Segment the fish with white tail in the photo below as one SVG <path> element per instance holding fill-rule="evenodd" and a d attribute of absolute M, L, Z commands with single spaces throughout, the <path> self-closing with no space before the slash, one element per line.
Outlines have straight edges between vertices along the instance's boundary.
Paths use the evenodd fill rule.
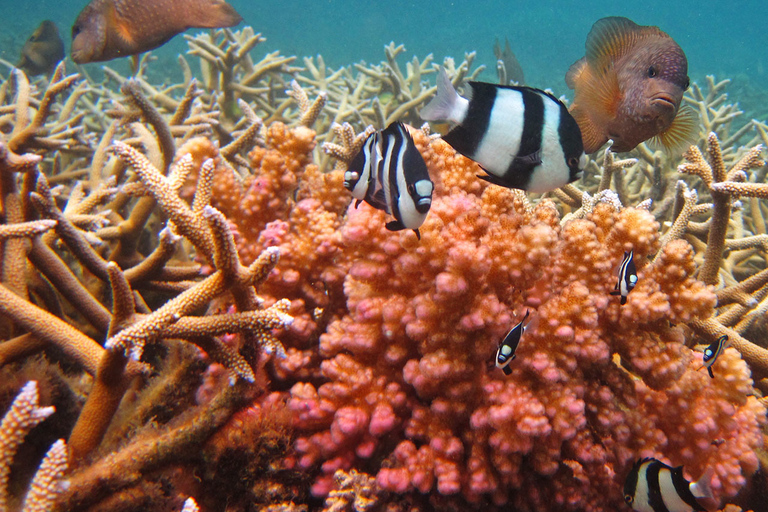
<path fill-rule="evenodd" d="M 624 486 L 624 496 L 625 502 L 638 512 L 680 512 L 707 511 L 697 499 L 711 498 L 712 494 L 709 485 L 713 470 L 708 470 L 703 477 L 696 482 L 691 483 L 683 476 L 683 466 L 672 467 L 654 458 L 644 458 L 638 460 L 633 466 L 626 478 Z"/>
<path fill-rule="evenodd" d="M 539 193 L 554 190 L 578 179 L 586 164 L 579 127 L 562 102 L 547 92 L 529 87 L 505 86 L 480 82 L 469 82 L 466 99 L 458 94 L 442 67 L 437 80 L 437 95 L 419 113 L 425 121 L 448 122 L 456 125 L 442 138 L 459 153 L 477 162 L 488 174 L 480 177 L 496 185 Z"/>

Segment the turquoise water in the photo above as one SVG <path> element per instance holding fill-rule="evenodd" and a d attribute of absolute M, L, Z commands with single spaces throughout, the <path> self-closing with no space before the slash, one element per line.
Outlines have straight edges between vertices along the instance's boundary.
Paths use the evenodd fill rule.
<path fill-rule="evenodd" d="M 737 3 L 738 7 L 726 8 L 722 2 L 666 1 L 627 2 L 617 9 L 617 2 L 533 2 L 468 1 L 460 2 L 415 2 L 403 0 L 384 2 L 366 2 L 343 0 L 269 2 L 250 0 L 231 0 L 231 4 L 244 16 L 245 22 L 268 38 L 261 51 L 279 50 L 286 55 L 310 56 L 322 54 L 327 63 L 336 67 L 359 61 L 378 62 L 383 59 L 383 46 L 391 41 L 405 45 L 407 58 L 433 53 L 437 61 L 448 55 L 461 60 L 465 52 L 477 51 L 477 62 L 491 66 L 494 61 L 492 48 L 495 38 L 508 38 L 530 84 L 565 93 L 564 75 L 570 64 L 583 55 L 585 37 L 594 21 L 609 14 L 625 16 L 642 25 L 656 25 L 671 35 L 687 53 L 691 77 L 696 80 L 708 74 L 731 78 L 742 76 L 754 85 L 762 85 L 768 77 L 767 66 L 768 33 L 765 29 L 765 3 L 756 0 Z M 6 26 L 0 38 L 0 57 L 15 63 L 24 40 L 42 19 L 51 18 L 58 24 L 67 45 L 71 24 L 86 2 L 70 0 L 0 1 L 0 17 Z M 184 40 L 178 36 L 155 54 L 160 58 L 172 59 L 187 48 Z"/>

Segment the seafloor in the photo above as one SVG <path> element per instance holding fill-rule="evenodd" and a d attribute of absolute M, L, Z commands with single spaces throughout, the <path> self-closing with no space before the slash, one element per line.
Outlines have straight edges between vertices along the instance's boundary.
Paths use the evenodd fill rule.
<path fill-rule="evenodd" d="M 700 138 L 682 157 L 655 151 L 643 144 L 629 154 L 594 154 L 581 181 L 542 196 L 504 189 L 477 179 L 478 168 L 422 125 L 417 113 L 433 94 L 435 70 L 442 64 L 457 83 L 481 72 L 471 53 L 461 58 L 406 57 L 405 49 L 392 43 L 381 62 L 328 69 L 321 59 L 259 52 L 260 36 L 249 28 L 188 37 L 189 51 L 179 58 L 180 83 L 158 83 L 147 76 L 155 63 L 146 55 L 133 79 L 105 67 L 103 77 L 69 74 L 62 63 L 51 78 L 32 78 L 17 70 L 2 74 L 0 90 L 0 332 L 0 404 L 7 412 L 0 428 L 0 510 L 82 511 L 198 510 L 460 511 L 466 510 L 585 511 L 627 510 L 621 487 L 635 459 L 652 456 L 684 469 L 690 481 L 712 471 L 713 510 L 767 510 L 766 399 L 768 388 L 768 243 L 764 148 L 768 138 L 765 110 L 742 111 L 727 79 L 708 77 L 693 84 L 684 101 L 700 112 Z M 407 121 L 436 186 L 432 208 L 419 233 L 386 231 L 387 214 L 363 204 L 356 209 L 342 183 L 343 170 L 370 131 L 396 120 Z M 537 318 L 524 335 L 508 377 L 492 365 L 498 342 L 527 310 Z M 624 306 L 611 294 L 622 254 L 632 248 L 640 280 Z M 702 367 L 702 347 L 725 334 L 730 344 L 708 373 Z M 738 94 L 761 95 L 741 85 Z"/>

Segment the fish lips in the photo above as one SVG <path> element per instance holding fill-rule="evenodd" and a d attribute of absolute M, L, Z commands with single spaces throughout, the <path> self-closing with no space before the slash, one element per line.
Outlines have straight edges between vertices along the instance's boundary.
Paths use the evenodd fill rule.
<path fill-rule="evenodd" d="M 678 103 L 672 95 L 668 93 L 657 93 L 650 98 L 650 104 L 664 110 L 668 109 L 674 111 L 678 107 Z"/>

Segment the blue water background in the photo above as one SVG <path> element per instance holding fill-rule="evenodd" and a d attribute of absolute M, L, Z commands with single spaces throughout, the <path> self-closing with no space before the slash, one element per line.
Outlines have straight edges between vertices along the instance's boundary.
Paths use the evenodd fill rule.
<path fill-rule="evenodd" d="M 262 0 L 231 0 L 232 4 L 255 29 L 268 39 L 256 48 L 256 56 L 277 49 L 285 55 L 310 56 L 322 54 L 327 64 L 336 67 L 364 60 L 375 64 L 384 59 L 383 47 L 392 40 L 408 49 L 403 60 L 432 53 L 438 63 L 446 55 L 461 60 L 465 52 L 477 51 L 477 63 L 492 66 L 494 62 L 492 48 L 495 38 L 508 38 L 525 71 L 528 84 L 565 93 L 564 76 L 569 66 L 583 55 L 585 37 L 595 20 L 607 15 L 623 15 L 642 25 L 656 25 L 668 33 L 682 46 L 688 57 L 691 78 L 700 80 L 709 73 L 721 78 L 739 77 L 759 88 L 766 84 L 768 59 L 767 9 L 764 2 L 756 0 L 734 3 L 738 7 L 729 8 L 722 2 L 703 0 L 624 2 L 593 1 L 589 2 L 564 1 L 558 2 L 525 1 L 509 2 L 483 0 L 455 2 L 437 2 L 336 0 L 267 2 Z M 21 44 L 42 19 L 50 18 L 57 22 L 68 47 L 71 24 L 87 2 L 83 0 L 0 0 L 0 17 L 5 27 L 0 33 L 0 57 L 15 63 Z M 155 52 L 164 69 L 174 70 L 176 55 L 186 50 L 186 42 L 178 36 L 163 48 Z M 495 80 L 491 67 L 484 78 Z M 127 68 L 124 63 L 110 65 Z"/>

